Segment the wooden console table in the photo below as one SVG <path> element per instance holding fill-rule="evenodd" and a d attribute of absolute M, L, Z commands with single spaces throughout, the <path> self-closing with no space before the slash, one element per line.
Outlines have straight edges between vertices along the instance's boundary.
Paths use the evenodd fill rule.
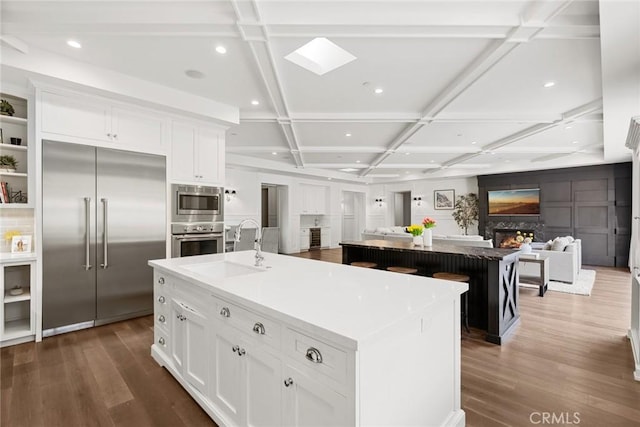
<path fill-rule="evenodd" d="M 519 321 L 518 273 L 517 272 L 519 252 L 508 249 L 501 249 L 435 244 L 430 247 L 414 246 L 413 243 L 382 240 L 368 240 L 342 242 L 343 264 L 360 261 L 374 262 L 380 270 L 390 266 L 401 266 L 415 268 L 419 271 L 415 274 L 432 277 L 434 272 L 447 272 L 464 274 L 470 276 L 468 299 L 468 323 L 473 327 L 487 331 L 486 340 L 499 345 L 512 332 Z"/>
<path fill-rule="evenodd" d="M 542 256 L 538 258 L 526 258 L 522 255 L 520 258 L 520 263 L 535 263 L 539 265 L 539 275 L 537 276 L 520 275 L 519 281 L 523 283 L 528 283 L 535 284 L 539 286 L 539 296 L 543 297 L 548 288 L 549 278 L 549 257 L 545 256 Z"/>

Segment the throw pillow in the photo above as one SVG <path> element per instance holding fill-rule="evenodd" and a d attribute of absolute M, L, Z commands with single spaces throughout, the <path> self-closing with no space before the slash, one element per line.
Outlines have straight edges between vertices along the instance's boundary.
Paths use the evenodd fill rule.
<path fill-rule="evenodd" d="M 564 250 L 569 243 L 567 239 L 559 237 L 555 239 L 554 240 L 552 244 L 551 250 L 556 251 L 564 251 Z"/>
<path fill-rule="evenodd" d="M 567 239 L 568 243 L 573 243 L 575 239 L 571 236 L 566 236 L 563 238 Z"/>
<path fill-rule="evenodd" d="M 543 250 L 551 250 L 553 242 L 551 239 L 544 244 Z"/>

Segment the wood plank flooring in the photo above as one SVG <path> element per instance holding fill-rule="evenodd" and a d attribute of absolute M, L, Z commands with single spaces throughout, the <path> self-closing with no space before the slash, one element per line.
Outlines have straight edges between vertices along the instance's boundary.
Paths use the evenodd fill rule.
<path fill-rule="evenodd" d="M 632 380 L 633 363 L 629 341 L 626 336 L 630 315 L 630 274 L 623 269 L 595 268 L 598 274 L 591 297 L 564 294 L 550 291 L 543 298 L 537 297 L 537 289 L 522 288 L 520 292 L 522 321 L 512 338 L 502 347 L 484 342 L 482 331 L 474 330 L 462 336 L 462 406 L 466 413 L 468 426 L 511 426 L 542 425 L 544 413 L 555 416 L 555 425 L 605 426 L 640 426 L 640 383 Z M 16 427 L 49 426 L 211 426 L 215 425 L 173 378 L 150 357 L 150 348 L 153 338 L 153 317 L 141 318 L 49 338 L 38 344 L 30 343 L 4 348 L 0 351 L 0 425 Z M 342 258 L 340 249 L 304 252 L 298 256 L 340 263 Z"/>

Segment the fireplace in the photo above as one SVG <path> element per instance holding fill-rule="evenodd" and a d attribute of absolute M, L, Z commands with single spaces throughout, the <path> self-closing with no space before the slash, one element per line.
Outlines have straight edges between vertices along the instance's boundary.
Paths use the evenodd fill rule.
<path fill-rule="evenodd" d="M 500 248 L 519 248 L 521 243 L 524 238 L 529 237 L 533 242 L 535 235 L 534 230 L 528 229 L 494 229 L 494 237 L 495 247 Z"/>

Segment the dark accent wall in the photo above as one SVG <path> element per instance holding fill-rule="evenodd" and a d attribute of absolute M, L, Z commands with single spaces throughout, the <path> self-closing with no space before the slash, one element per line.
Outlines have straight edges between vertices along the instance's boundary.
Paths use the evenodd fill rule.
<path fill-rule="evenodd" d="M 545 241 L 560 236 L 570 235 L 582 240 L 582 264 L 623 267 L 628 265 L 631 221 L 631 181 L 632 171 L 630 162 L 603 165 L 492 175 L 478 176 L 480 208 L 479 230 L 481 235 L 486 235 L 490 228 L 499 223 L 516 223 L 523 227 L 529 223 L 534 223 L 543 232 L 535 236 L 537 241 Z M 540 188 L 540 215 L 532 216 L 488 216 L 487 190 Z"/>

